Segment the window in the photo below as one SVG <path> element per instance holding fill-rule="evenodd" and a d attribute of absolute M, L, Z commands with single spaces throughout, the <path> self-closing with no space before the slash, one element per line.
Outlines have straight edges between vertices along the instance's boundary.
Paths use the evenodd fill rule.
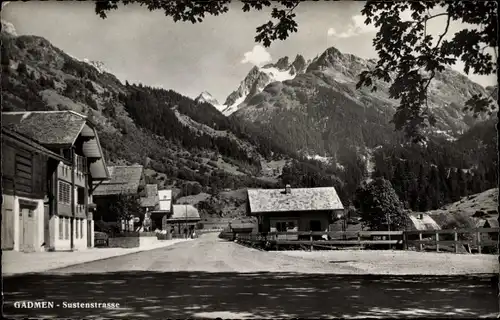
<path fill-rule="evenodd" d="M 80 228 L 80 236 L 83 240 L 83 228 L 84 224 L 86 221 L 87 220 L 81 219 Z"/>
<path fill-rule="evenodd" d="M 77 204 L 83 205 L 84 203 L 85 205 L 85 189 L 81 187 L 77 187 Z"/>
<path fill-rule="evenodd" d="M 64 218 L 65 224 L 64 222 L 65 226 L 65 239 L 68 240 L 69 238 L 69 231 L 70 227 L 69 222 L 70 221 L 69 218 Z"/>
<path fill-rule="evenodd" d="M 295 227 L 295 223 L 294 221 L 290 221 L 290 223 L 289 221 L 287 227 L 290 231 L 290 228 L 292 231 Z"/>
<path fill-rule="evenodd" d="M 74 224 L 75 222 L 74 231 L 75 235 L 75 239 L 79 239 L 79 225 L 80 219 L 75 219 Z"/>
<path fill-rule="evenodd" d="M 288 230 L 286 229 L 287 223 L 285 222 L 276 222 L 276 228 L 277 232 L 285 232 Z"/>
<path fill-rule="evenodd" d="M 62 240 L 64 236 L 64 218 L 62 217 L 58 217 L 59 223 L 59 239 Z"/>
<path fill-rule="evenodd" d="M 322 231 L 321 228 L 321 221 L 317 220 L 311 220 L 310 223 L 310 230 L 313 231 Z"/>
<path fill-rule="evenodd" d="M 59 181 L 58 196 L 58 202 L 62 204 L 67 204 L 67 205 L 71 204 L 71 187 L 69 183 L 63 181 Z"/>

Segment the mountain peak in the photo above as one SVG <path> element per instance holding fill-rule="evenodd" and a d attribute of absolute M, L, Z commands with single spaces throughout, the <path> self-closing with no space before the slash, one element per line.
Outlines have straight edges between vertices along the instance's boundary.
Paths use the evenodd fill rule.
<path fill-rule="evenodd" d="M 1 32 L 4 33 L 9 34 L 13 36 L 18 36 L 15 28 L 13 24 L 5 20 L 1 19 Z"/>
<path fill-rule="evenodd" d="M 207 91 L 203 91 L 199 96 L 195 98 L 195 101 L 199 103 L 207 103 L 211 104 L 216 107 L 220 106 L 219 105 L 219 102 Z"/>
<path fill-rule="evenodd" d="M 288 56 L 286 56 L 281 58 L 280 58 L 274 66 L 278 69 L 278 70 L 283 71 L 288 69 L 290 65 L 289 64 L 289 60 Z"/>

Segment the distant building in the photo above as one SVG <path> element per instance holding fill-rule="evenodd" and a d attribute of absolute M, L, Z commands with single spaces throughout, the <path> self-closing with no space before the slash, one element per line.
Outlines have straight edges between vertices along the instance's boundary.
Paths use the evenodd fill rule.
<path fill-rule="evenodd" d="M 334 187 L 302 188 L 292 188 L 288 185 L 283 189 L 251 189 L 247 190 L 248 196 L 247 211 L 249 216 L 256 216 L 258 220 L 258 228 L 259 232 L 286 232 L 309 231 L 328 231 L 329 225 L 336 220 L 336 217 L 344 215 L 344 207 Z M 286 239 L 292 239 L 288 235 Z"/>
<path fill-rule="evenodd" d="M 494 228 L 498 229 L 499 227 L 498 219 L 496 218 L 486 218 L 484 219 L 480 219 L 476 224 L 476 228 Z M 482 233 L 482 239 L 485 239 L 498 240 L 498 231 L 494 232 L 484 233 Z"/>
<path fill-rule="evenodd" d="M 172 205 L 172 214 L 164 217 L 163 220 L 164 229 L 173 234 L 184 235 L 188 235 L 192 233 L 195 229 L 196 225 L 201 219 L 198 210 L 194 206 L 190 205 Z"/>
<path fill-rule="evenodd" d="M 120 195 L 133 196 L 139 197 L 139 193 L 145 188 L 145 180 L 143 166 L 139 165 L 134 165 L 130 166 L 109 166 L 108 168 L 111 178 L 107 181 L 103 182 L 97 186 L 94 192 L 94 201 L 97 207 L 94 217 L 94 220 L 101 220 L 107 222 L 114 222 L 119 223 L 121 230 L 134 230 L 134 220 L 133 218 L 128 221 L 117 221 L 118 219 L 115 214 L 111 211 L 111 207 L 117 200 Z M 133 213 L 133 215 L 139 216 L 140 212 Z"/>
<path fill-rule="evenodd" d="M 407 226 L 407 230 L 410 231 L 414 231 L 435 230 L 440 230 L 441 228 L 438 224 L 430 215 L 423 213 L 408 213 L 409 222 Z"/>

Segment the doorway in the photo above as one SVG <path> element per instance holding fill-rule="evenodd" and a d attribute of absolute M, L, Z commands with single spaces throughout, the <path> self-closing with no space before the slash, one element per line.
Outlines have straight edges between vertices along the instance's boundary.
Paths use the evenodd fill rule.
<path fill-rule="evenodd" d="M 24 205 L 20 202 L 19 225 L 19 251 L 24 252 L 35 252 L 36 240 L 37 236 L 36 223 L 36 214 L 35 216 L 36 203 L 33 205 Z"/>
<path fill-rule="evenodd" d="M 93 232 L 91 222 L 92 224 L 92 220 L 84 220 L 86 219 L 82 220 L 82 223 L 84 223 L 84 221 L 87 221 L 87 247 L 90 248 L 92 247 L 92 236 Z"/>

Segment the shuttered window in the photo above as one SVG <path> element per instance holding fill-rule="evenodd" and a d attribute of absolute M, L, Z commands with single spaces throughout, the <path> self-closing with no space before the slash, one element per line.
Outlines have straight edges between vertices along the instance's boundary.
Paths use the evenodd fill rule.
<path fill-rule="evenodd" d="M 75 219 L 74 224 L 75 222 L 75 239 L 79 239 L 79 227 L 80 219 Z"/>
<path fill-rule="evenodd" d="M 65 222 L 65 239 L 68 240 L 69 238 L 70 221 L 70 219 L 68 218 L 64 218 Z"/>
<path fill-rule="evenodd" d="M 59 217 L 59 239 L 62 240 L 64 236 L 64 219 L 63 217 Z"/>
<path fill-rule="evenodd" d="M 80 228 L 80 236 L 83 240 L 83 228 L 84 224 L 86 221 L 87 220 L 81 219 Z"/>
<path fill-rule="evenodd" d="M 71 204 L 71 194 L 70 189 L 71 191 L 71 185 L 68 183 L 63 181 L 59 181 L 58 196 L 58 202 L 62 204 Z"/>

